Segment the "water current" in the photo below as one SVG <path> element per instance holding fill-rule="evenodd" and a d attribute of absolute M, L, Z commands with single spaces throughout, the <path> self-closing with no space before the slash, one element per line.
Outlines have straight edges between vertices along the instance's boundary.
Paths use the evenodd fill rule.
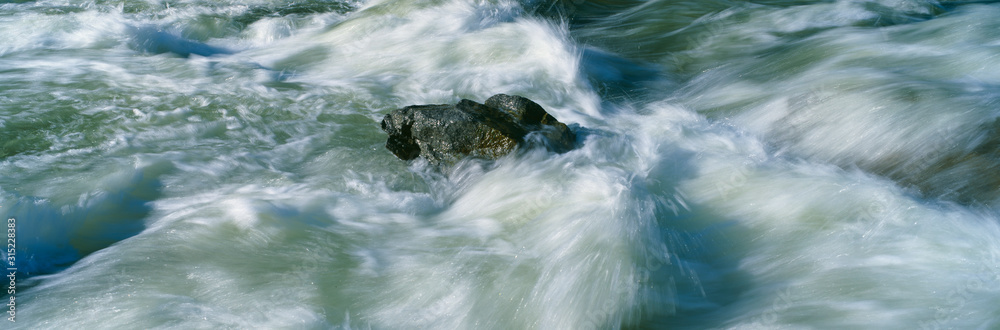
<path fill-rule="evenodd" d="M 3 329 L 328 329 L 895 329 L 1000 329 L 1000 19 L 1000 4 L 993 1 L 867 0 L 808 1 L 466 0 L 271 1 L 267 0 L 40 0 L 0 2 L 0 211 L 17 246 L 1 251 L 6 262 Z M 388 152 L 379 123 L 384 115 L 405 105 L 481 101 L 498 92 L 531 98 L 578 134 L 577 148 L 563 155 L 526 147 L 495 161 L 468 159 L 442 174 L 423 161 L 403 162 Z"/>

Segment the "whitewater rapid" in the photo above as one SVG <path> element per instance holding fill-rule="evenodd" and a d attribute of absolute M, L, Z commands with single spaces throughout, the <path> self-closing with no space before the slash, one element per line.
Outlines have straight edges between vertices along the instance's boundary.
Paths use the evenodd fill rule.
<path fill-rule="evenodd" d="M 202 328 L 547 329 L 1000 328 L 1000 175 L 1000 75 L 999 6 L 990 2 L 882 1 L 476 1 L 472 0 L 274 1 L 41 1 L 0 3 L 0 193 L 0 214 L 17 222 L 16 258 L 16 303 L 16 322 L 1 320 L 10 329 Z M 498 92 L 529 97 L 577 133 L 579 148 L 562 154 L 527 148 L 492 162 L 470 159 L 443 174 L 421 161 L 403 163 L 388 151 L 378 123 L 387 112 L 406 105 L 453 103 L 463 98 L 481 101 Z"/>

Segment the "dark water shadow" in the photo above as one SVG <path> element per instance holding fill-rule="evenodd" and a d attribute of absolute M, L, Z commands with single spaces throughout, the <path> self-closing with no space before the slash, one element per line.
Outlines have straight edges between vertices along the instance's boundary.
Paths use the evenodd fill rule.
<path fill-rule="evenodd" d="M 14 256 L 16 261 L 15 267 L 18 281 L 27 280 L 33 277 L 60 272 L 89 255 L 138 234 L 146 228 L 145 220 L 152 211 L 151 202 L 162 197 L 163 184 L 159 178 L 173 170 L 173 164 L 161 161 L 136 170 L 121 189 L 99 189 L 83 193 L 76 203 L 54 202 L 44 198 L 29 196 L 16 196 L 13 202 L 4 203 L 3 212 L 5 219 L 15 219 L 16 224 L 17 246 Z M 18 287 L 24 290 L 33 283 L 29 281 Z"/>
<path fill-rule="evenodd" d="M 661 291 L 673 294 L 672 300 L 650 299 L 636 321 L 622 326 L 629 329 L 701 329 L 722 327 L 728 319 L 724 315 L 729 305 L 736 303 L 745 292 L 753 287 L 751 277 L 739 268 L 740 261 L 747 256 L 748 248 L 740 243 L 745 240 L 736 238 L 751 234 L 749 229 L 739 223 L 738 219 L 728 218 L 690 200 L 678 188 L 682 182 L 696 177 L 698 170 L 694 160 L 698 155 L 692 151 L 661 147 L 660 161 L 651 168 L 644 179 L 633 183 L 630 188 L 633 194 L 650 196 L 656 220 L 656 228 L 650 228 L 652 233 L 659 235 L 658 240 L 665 243 L 663 254 L 647 260 L 648 284 Z"/>
<path fill-rule="evenodd" d="M 677 86 L 673 79 L 658 65 L 630 59 L 611 52 L 593 47 L 587 46 L 581 50 L 580 71 L 587 77 L 590 84 L 598 93 L 605 104 L 602 109 L 613 109 L 620 108 L 611 104 L 628 104 L 639 107 L 644 104 L 654 101 L 651 97 L 651 93 L 674 90 Z"/>
<path fill-rule="evenodd" d="M 237 53 L 235 51 L 187 39 L 177 35 L 152 26 L 135 27 L 130 30 L 129 46 L 138 51 L 153 54 L 158 54 L 171 53 L 183 57 L 189 57 L 193 55 L 208 57 L 216 55 L 227 55 Z"/>
<path fill-rule="evenodd" d="M 252 24 L 265 18 L 292 16 L 304 16 L 317 14 L 330 13 L 346 14 L 357 9 L 353 3 L 337 1 L 310 1 L 306 2 L 295 2 L 283 3 L 277 6 L 254 6 L 250 8 L 245 12 L 232 18 L 233 23 L 241 30 Z"/>

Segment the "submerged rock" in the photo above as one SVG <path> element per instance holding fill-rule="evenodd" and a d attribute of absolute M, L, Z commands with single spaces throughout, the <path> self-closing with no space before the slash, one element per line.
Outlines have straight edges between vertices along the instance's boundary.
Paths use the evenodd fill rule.
<path fill-rule="evenodd" d="M 382 129 L 389 134 L 386 147 L 400 159 L 409 160 L 422 157 L 433 165 L 450 165 L 465 157 L 496 159 L 511 152 L 519 145 L 535 140 L 529 135 L 536 134 L 543 138 L 544 144 L 556 152 L 564 152 L 570 150 L 575 142 L 575 134 L 536 103 L 524 97 L 500 94 L 491 97 L 483 104 L 464 99 L 454 105 L 414 105 L 395 110 L 385 116 L 381 124 Z"/>

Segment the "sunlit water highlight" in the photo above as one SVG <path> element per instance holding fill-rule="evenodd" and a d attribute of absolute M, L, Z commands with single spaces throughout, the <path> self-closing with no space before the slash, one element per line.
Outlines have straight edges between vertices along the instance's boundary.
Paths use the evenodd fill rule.
<path fill-rule="evenodd" d="M 1000 146 L 1000 7 L 992 2 L 876 1 L 536 1 L 392 1 L 223 2 L 31 1 L 0 4 L 0 165 L 0 214 L 17 220 L 17 322 L 3 324 L 16 329 L 178 328 L 569 329 L 650 328 L 1000 328 L 1000 228 L 998 221 Z M 422 162 L 404 163 L 387 152 L 378 122 L 388 111 L 410 104 L 453 103 L 462 98 L 482 101 L 499 92 L 532 98 L 578 133 L 578 149 L 562 154 L 524 149 L 494 162 L 468 160 L 441 174 Z"/>

